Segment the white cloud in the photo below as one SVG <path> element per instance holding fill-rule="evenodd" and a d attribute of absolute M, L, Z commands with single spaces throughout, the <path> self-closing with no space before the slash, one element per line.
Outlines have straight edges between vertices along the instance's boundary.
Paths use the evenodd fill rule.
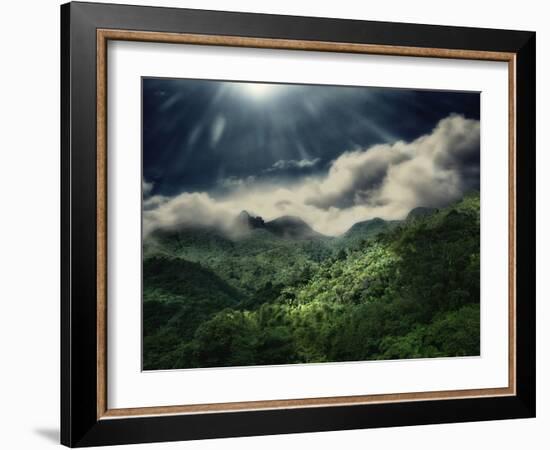
<path fill-rule="evenodd" d="M 378 217 L 389 219 L 401 219 L 413 208 L 418 206 L 439 207 L 458 199 L 468 190 L 479 187 L 479 122 L 454 114 L 440 121 L 431 133 L 408 143 L 401 141 L 391 144 L 376 145 L 368 149 L 346 152 L 333 161 L 327 175 L 316 177 L 304 177 L 294 184 L 268 184 L 253 180 L 249 183 L 232 183 L 230 193 L 219 199 L 213 198 L 206 193 L 184 193 L 170 199 L 156 198 L 157 206 L 144 212 L 144 230 L 146 234 L 157 228 L 172 228 L 183 224 L 214 225 L 229 229 L 238 213 L 243 209 L 253 211 L 268 221 L 284 214 L 300 216 L 316 230 L 327 235 L 339 235 L 356 222 Z"/>
<path fill-rule="evenodd" d="M 233 176 L 228 177 L 222 179 L 218 181 L 218 185 L 224 188 L 229 189 L 233 189 L 244 186 L 253 184 L 257 178 L 251 175 L 245 178 L 241 178 Z"/>
<path fill-rule="evenodd" d="M 385 205 L 400 206 L 404 209 L 420 205 L 425 206 L 441 206 L 460 197 L 465 190 L 479 187 L 479 122 L 456 115 L 452 115 L 441 120 L 431 134 L 423 136 L 409 143 L 399 141 L 393 144 L 376 145 L 365 151 L 346 152 L 334 161 L 326 178 L 319 183 L 314 196 L 306 200 L 310 204 L 323 208 L 336 207 L 342 208 L 359 205 L 369 205 L 373 207 Z"/>
<path fill-rule="evenodd" d="M 281 170 L 302 169 L 314 167 L 320 160 L 320 158 L 314 158 L 316 159 L 288 160 L 279 160 L 273 164 L 270 168 L 266 169 L 265 172 L 272 172 Z"/>
<path fill-rule="evenodd" d="M 151 192 L 154 186 L 153 182 L 148 182 L 144 180 L 142 180 L 142 192 L 144 197 L 149 195 Z"/>
<path fill-rule="evenodd" d="M 400 148 L 400 142 L 392 146 L 386 145 L 377 145 L 365 151 L 361 150 L 344 153 L 332 163 L 328 175 L 318 183 L 315 189 L 315 195 L 307 199 L 307 203 L 323 208 L 328 208 L 332 206 L 345 207 L 367 203 L 372 196 L 383 182 L 390 166 L 395 165 L 411 157 Z"/>
<path fill-rule="evenodd" d="M 153 195 L 155 196 L 145 197 L 143 200 L 142 204 L 143 210 L 151 210 L 157 208 L 161 205 L 167 202 L 170 198 L 165 196 L 159 195 Z"/>
<path fill-rule="evenodd" d="M 191 226 L 195 225 L 199 226 L 216 226 L 224 229 L 230 227 L 234 218 L 233 212 L 225 208 L 205 193 L 184 193 L 174 197 L 160 201 L 156 208 L 143 211 L 143 233 L 146 236 L 156 229 L 175 229 L 184 225 Z"/>
<path fill-rule="evenodd" d="M 382 204 L 401 204 L 403 208 L 408 207 L 414 204 L 423 206 L 440 207 L 458 199 L 467 191 L 473 189 L 479 189 L 479 167 L 480 125 L 478 121 L 464 119 L 462 116 L 453 115 L 439 122 L 431 134 L 422 137 L 405 146 L 402 151 L 412 154 L 411 158 L 390 167 L 383 183 L 375 199 Z"/>

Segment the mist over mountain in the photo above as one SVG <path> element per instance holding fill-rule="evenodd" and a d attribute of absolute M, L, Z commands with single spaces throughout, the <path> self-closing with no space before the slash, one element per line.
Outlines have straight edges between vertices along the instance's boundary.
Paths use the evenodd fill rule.
<path fill-rule="evenodd" d="M 385 220 L 379 217 L 357 222 L 339 236 L 327 236 L 314 230 L 308 223 L 298 216 L 285 215 L 266 222 L 262 217 L 250 213 L 246 210 L 242 210 L 233 220 L 221 222 L 215 222 L 209 225 L 185 223 L 170 228 L 166 230 L 158 230 L 153 233 L 153 238 L 163 236 L 193 232 L 197 237 L 207 235 L 215 235 L 218 239 L 222 237 L 232 241 L 252 238 L 260 233 L 265 238 L 276 238 L 294 240 L 320 240 L 343 243 L 347 244 L 374 237 L 380 233 L 388 231 L 403 222 L 403 220 Z M 427 216 L 437 211 L 437 208 L 415 207 L 408 213 L 404 221 L 411 220 Z"/>
<path fill-rule="evenodd" d="M 263 219 L 259 216 L 256 217 L 251 215 L 244 209 L 237 217 L 235 221 L 235 225 L 242 228 L 246 230 L 250 230 L 258 228 L 265 228 L 265 223 Z"/>

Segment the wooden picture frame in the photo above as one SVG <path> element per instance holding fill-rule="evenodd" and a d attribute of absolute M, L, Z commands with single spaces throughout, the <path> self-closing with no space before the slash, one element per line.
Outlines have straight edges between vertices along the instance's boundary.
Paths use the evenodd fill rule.
<path fill-rule="evenodd" d="M 535 415 L 535 34 L 529 32 L 359 21 L 85 3 L 76 2 L 61 6 L 61 86 L 61 175 L 62 228 L 61 331 L 61 442 L 69 447 L 302 432 L 530 417 Z M 507 62 L 509 74 L 509 193 L 509 382 L 506 388 L 258 401 L 120 409 L 109 408 L 107 402 L 107 275 L 107 123 L 106 110 L 107 88 L 107 44 L 109 40 L 135 41 L 278 49 L 499 61 Z"/>

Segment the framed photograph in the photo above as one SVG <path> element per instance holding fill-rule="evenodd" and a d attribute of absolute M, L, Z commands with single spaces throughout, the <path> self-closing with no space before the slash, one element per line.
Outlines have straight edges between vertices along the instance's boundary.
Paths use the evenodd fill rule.
<path fill-rule="evenodd" d="M 61 7 L 62 111 L 61 198 L 62 202 L 61 441 L 70 447 L 535 417 L 535 33 L 531 32 L 70 2 Z"/>

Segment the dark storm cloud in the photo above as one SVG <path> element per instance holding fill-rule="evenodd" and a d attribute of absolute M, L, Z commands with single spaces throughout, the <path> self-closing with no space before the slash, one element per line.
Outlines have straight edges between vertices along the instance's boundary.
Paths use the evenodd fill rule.
<path fill-rule="evenodd" d="M 270 90 L 255 90 L 242 83 L 192 80 L 143 79 L 143 178 L 151 184 L 149 195 L 173 196 L 181 192 L 211 192 L 218 195 L 252 181 L 273 181 L 276 176 L 286 183 L 298 182 L 303 176 L 324 176 L 343 153 L 404 141 L 409 142 L 432 131 L 438 122 L 452 113 L 462 114 L 465 118 L 479 119 L 479 94 L 473 93 L 422 91 L 395 89 L 318 86 L 278 85 Z M 478 178 L 479 165 L 475 154 L 467 155 L 460 152 L 456 155 L 445 156 L 439 163 L 442 167 L 461 167 L 473 186 Z M 384 154 L 369 168 L 370 176 L 358 180 L 358 196 L 373 197 L 371 192 L 381 186 L 385 172 Z M 357 200 L 345 195 L 338 204 L 351 204 Z M 325 197 L 319 206 L 330 207 L 331 199 Z"/>

